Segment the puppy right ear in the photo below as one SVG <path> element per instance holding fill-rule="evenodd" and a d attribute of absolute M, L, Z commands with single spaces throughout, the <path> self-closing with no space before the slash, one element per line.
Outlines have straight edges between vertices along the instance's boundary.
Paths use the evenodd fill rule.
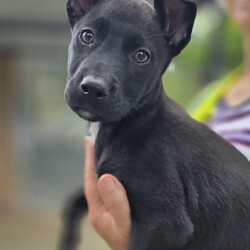
<path fill-rule="evenodd" d="M 69 21 L 72 30 L 77 21 L 83 17 L 91 8 L 98 0 L 68 0 L 67 5 L 67 10 Z"/>

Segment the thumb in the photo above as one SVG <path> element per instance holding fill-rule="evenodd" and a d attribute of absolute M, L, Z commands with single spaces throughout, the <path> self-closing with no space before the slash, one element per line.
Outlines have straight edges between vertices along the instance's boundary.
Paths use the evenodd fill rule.
<path fill-rule="evenodd" d="M 113 218 L 117 228 L 120 232 L 121 234 L 124 238 L 128 238 L 129 236 L 130 228 L 131 224 L 130 213 L 130 209 L 128 200 L 125 189 L 124 188 L 120 182 L 113 176 L 109 174 L 103 174 L 98 181 L 98 187 L 100 195 L 106 207 L 109 211 Z"/>

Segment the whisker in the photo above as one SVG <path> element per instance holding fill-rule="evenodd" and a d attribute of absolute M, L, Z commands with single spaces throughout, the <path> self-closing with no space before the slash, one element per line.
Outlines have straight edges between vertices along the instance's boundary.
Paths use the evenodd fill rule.
<path fill-rule="evenodd" d="M 148 35 L 145 36 L 145 38 L 157 37 L 161 37 L 165 36 L 161 33 L 158 34 Z"/>
<path fill-rule="evenodd" d="M 71 81 L 71 78 L 68 76 L 67 75 L 66 81 Z"/>
<path fill-rule="evenodd" d="M 136 98 L 131 98 L 127 97 L 129 98 L 124 98 L 124 100 L 136 100 Z"/>

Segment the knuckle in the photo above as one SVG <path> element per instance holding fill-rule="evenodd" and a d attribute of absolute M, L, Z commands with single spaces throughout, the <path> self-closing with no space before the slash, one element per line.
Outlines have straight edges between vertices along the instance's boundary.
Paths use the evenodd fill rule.
<path fill-rule="evenodd" d="M 98 228 L 98 226 L 99 222 L 98 224 L 99 221 L 96 215 L 90 214 L 90 222 L 93 227 L 97 230 Z"/>

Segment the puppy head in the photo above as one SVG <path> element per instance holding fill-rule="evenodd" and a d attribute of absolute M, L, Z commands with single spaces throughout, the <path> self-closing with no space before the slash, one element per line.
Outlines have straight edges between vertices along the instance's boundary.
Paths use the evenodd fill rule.
<path fill-rule="evenodd" d="M 69 106 L 82 118 L 91 121 L 113 122 L 119 120 L 141 106 L 144 101 L 148 103 L 154 96 L 159 84 L 161 76 L 173 57 L 179 54 L 189 41 L 196 12 L 196 6 L 192 2 L 177 0 L 155 0 L 154 8 L 142 0 L 68 0 L 67 8 L 72 35 L 72 39 L 69 48 L 68 71 L 68 80 L 65 92 L 65 99 Z"/>

